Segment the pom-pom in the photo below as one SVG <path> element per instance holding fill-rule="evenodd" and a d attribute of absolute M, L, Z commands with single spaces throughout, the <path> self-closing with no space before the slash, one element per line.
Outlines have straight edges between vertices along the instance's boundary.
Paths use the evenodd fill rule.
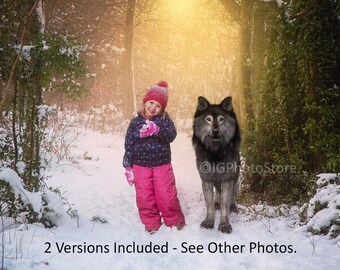
<path fill-rule="evenodd" d="M 168 83 L 165 81 L 160 81 L 157 85 L 161 87 L 167 88 L 168 87 Z"/>

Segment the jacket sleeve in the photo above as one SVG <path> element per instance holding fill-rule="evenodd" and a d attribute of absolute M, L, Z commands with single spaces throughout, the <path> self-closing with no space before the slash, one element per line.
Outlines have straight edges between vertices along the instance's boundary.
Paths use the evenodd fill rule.
<path fill-rule="evenodd" d="M 175 126 L 173 122 L 167 114 L 166 114 L 162 120 L 160 125 L 159 126 L 159 131 L 155 136 L 157 139 L 166 143 L 170 143 L 173 142 L 177 135 L 177 132 Z"/>
<path fill-rule="evenodd" d="M 135 129 L 133 121 L 131 121 L 129 126 L 127 132 L 125 139 L 125 153 L 123 159 L 123 167 L 132 167 L 133 165 L 133 148 L 136 140 L 135 137 L 134 132 L 135 134 Z"/>

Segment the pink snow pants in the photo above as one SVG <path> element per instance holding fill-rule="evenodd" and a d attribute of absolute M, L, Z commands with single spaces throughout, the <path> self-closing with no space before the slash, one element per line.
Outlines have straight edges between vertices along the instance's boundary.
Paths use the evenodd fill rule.
<path fill-rule="evenodd" d="M 177 196 L 177 192 L 175 182 L 175 178 L 171 163 L 160 166 L 151 168 L 147 167 L 142 167 L 137 165 L 133 165 L 134 181 L 136 192 L 136 201 L 139 212 L 140 219 L 145 226 L 145 230 L 158 230 L 161 225 L 161 217 L 162 217 L 166 226 L 176 226 L 177 223 L 185 224 L 185 219 Z"/>

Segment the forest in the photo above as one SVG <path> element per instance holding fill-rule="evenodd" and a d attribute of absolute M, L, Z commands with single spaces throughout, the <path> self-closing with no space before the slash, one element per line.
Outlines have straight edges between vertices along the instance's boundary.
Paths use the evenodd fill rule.
<path fill-rule="evenodd" d="M 122 135 L 126 132 L 127 124 L 141 104 L 142 97 L 150 86 L 162 79 L 169 81 L 169 99 L 168 112 L 173 118 L 178 131 L 192 134 L 192 120 L 199 95 L 217 103 L 227 96 L 233 96 L 235 113 L 241 126 L 243 166 L 241 199 L 245 204 L 263 200 L 275 205 L 283 203 L 293 204 L 306 202 L 315 194 L 317 174 L 324 173 L 339 173 L 340 166 L 340 105 L 340 6 L 337 0 L 210 0 L 185 1 L 147 0 L 1 0 L 0 5 L 0 172 L 10 167 L 23 180 L 23 188 L 31 193 L 46 192 L 46 170 L 50 164 L 46 156 L 60 154 L 63 142 L 55 142 L 47 130 L 58 118 L 58 113 L 77 114 L 79 125 L 84 125 L 98 131 Z M 42 222 L 46 227 L 55 225 L 49 218 L 47 199 L 41 214 L 37 213 L 30 204 L 25 204 L 8 183 L 0 178 L 0 213 L 14 217 L 24 212 L 29 222 Z M 60 120 L 60 130 L 69 123 Z"/>

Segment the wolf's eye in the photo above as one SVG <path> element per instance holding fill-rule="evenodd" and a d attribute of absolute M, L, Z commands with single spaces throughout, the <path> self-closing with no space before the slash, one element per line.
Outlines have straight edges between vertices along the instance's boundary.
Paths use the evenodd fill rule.
<path fill-rule="evenodd" d="M 212 122 L 213 121 L 213 117 L 209 115 L 209 116 L 206 117 L 206 121 L 208 122 Z"/>
<path fill-rule="evenodd" d="M 218 122 L 223 122 L 224 121 L 224 117 L 222 116 L 218 116 L 217 118 Z"/>

